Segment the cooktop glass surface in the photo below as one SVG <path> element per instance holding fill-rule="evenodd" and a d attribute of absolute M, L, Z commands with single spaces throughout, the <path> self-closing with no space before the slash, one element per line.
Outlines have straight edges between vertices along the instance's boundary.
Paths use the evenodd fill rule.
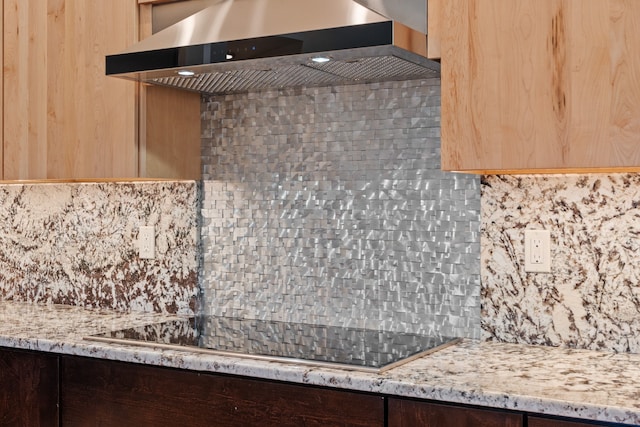
<path fill-rule="evenodd" d="M 325 365 L 338 364 L 348 368 L 380 372 L 459 341 L 457 338 L 344 327 L 305 324 L 301 323 L 209 316 L 201 316 L 170 321 L 95 335 L 86 338 L 90 340 L 117 342 L 174 348 L 178 346 L 188 347 L 184 350 L 206 351 L 221 354 L 277 360 L 294 360 L 305 363 Z"/>

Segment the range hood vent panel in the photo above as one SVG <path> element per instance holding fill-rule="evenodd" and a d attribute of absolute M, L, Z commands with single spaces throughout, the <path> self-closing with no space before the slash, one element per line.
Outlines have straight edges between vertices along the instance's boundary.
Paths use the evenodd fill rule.
<path fill-rule="evenodd" d="M 376 81 L 439 77 L 440 65 L 425 58 L 427 36 L 366 8 L 359 3 L 375 3 L 376 10 L 385 10 L 384 4 L 393 0 L 315 0 L 311 1 L 289 0 L 218 0 L 208 7 L 141 42 L 121 54 L 106 56 L 106 74 L 128 79 L 210 94 L 236 93 L 262 89 L 371 82 Z M 316 56 L 328 57 L 332 60 L 322 64 L 311 61 Z M 193 77 L 181 77 L 178 71 L 187 69 L 194 73 Z M 426 0 L 407 0 L 407 4 L 422 2 Z"/>

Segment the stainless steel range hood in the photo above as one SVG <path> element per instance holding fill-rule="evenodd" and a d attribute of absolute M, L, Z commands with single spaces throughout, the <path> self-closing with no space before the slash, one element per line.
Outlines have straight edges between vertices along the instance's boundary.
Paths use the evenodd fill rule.
<path fill-rule="evenodd" d="M 106 73 L 113 76 L 211 94 L 232 93 L 271 88 L 314 86 L 433 77 L 439 76 L 440 64 L 426 58 L 427 0 L 212 0 L 207 7 L 142 41 L 124 52 L 106 57 Z"/>

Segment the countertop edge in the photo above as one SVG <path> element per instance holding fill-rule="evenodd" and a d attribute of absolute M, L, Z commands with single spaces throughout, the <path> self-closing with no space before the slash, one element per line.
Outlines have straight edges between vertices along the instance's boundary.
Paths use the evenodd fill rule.
<path fill-rule="evenodd" d="M 258 361 L 250 359 L 167 350 L 118 344 L 98 343 L 80 340 L 29 338 L 15 338 L 0 336 L 0 347 L 46 352 L 64 355 L 87 357 L 162 367 L 223 374 L 325 387 L 393 396 L 437 401 L 444 403 L 455 403 L 541 414 L 598 421 L 632 424 L 640 424 L 640 407 L 636 410 L 613 406 L 587 404 L 571 401 L 503 393 L 497 391 L 460 389 L 393 379 L 393 369 L 383 374 L 372 374 L 340 369 L 319 368 L 299 365 L 292 363 Z"/>

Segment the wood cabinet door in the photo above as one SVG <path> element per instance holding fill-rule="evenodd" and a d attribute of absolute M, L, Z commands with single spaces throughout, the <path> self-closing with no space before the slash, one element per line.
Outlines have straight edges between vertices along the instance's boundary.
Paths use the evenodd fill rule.
<path fill-rule="evenodd" d="M 137 177 L 137 83 L 105 76 L 105 56 L 125 49 L 138 40 L 137 0 L 5 0 L 3 22 L 3 119 L 4 179 L 59 179 L 128 178 Z"/>
<path fill-rule="evenodd" d="M 237 377 L 209 374 L 94 359 L 62 357 L 61 366 L 62 376 L 61 391 L 62 422 L 63 426 L 116 426 L 120 427 L 169 426 L 228 426 L 384 426 L 384 398 L 379 396 Z"/>
<path fill-rule="evenodd" d="M 58 425 L 58 360 L 56 356 L 47 354 L 5 349 L 0 349 L 0 425 L 5 426 L 54 427 Z"/>
<path fill-rule="evenodd" d="M 523 415 L 502 411 L 431 403 L 397 398 L 389 398 L 388 405 L 388 427 L 523 427 Z"/>
<path fill-rule="evenodd" d="M 545 418 L 533 416 L 528 416 L 528 426 L 531 427 L 592 427 L 600 425 L 603 426 L 611 425 L 612 424 L 601 423 L 603 424 L 593 423 L 585 423 L 577 421 L 573 421 L 561 420 L 549 418 Z"/>
<path fill-rule="evenodd" d="M 576 170 L 638 170 L 640 166 L 640 58 L 636 51 L 640 41 L 640 3 L 636 0 L 573 1 L 569 0 L 449 0 L 439 2 L 443 25 L 439 27 L 442 59 L 442 169 L 485 172 Z"/>

